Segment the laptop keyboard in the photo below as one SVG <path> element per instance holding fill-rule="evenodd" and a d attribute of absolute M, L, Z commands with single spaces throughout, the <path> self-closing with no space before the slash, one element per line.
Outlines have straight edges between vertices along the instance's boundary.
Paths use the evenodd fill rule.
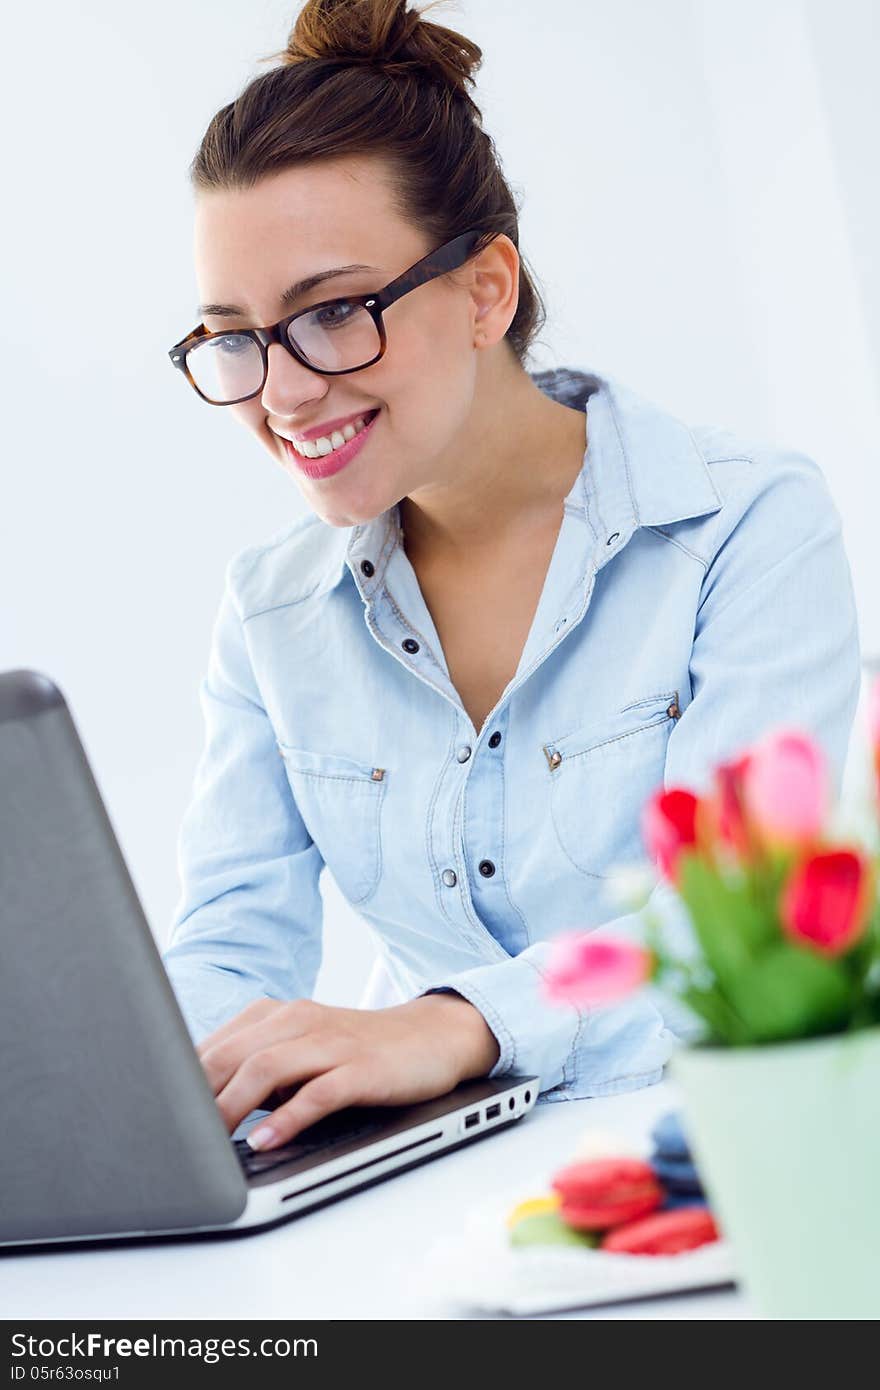
<path fill-rule="evenodd" d="M 333 1113 L 305 1129 L 289 1144 L 265 1151 L 252 1150 L 245 1139 L 232 1141 L 240 1163 L 247 1175 L 263 1173 L 275 1167 L 324 1151 L 329 1155 L 332 1150 L 352 1141 L 364 1139 L 384 1128 L 395 1112 L 394 1106 L 385 1109 L 373 1108 L 367 1111 L 351 1108 Z"/>

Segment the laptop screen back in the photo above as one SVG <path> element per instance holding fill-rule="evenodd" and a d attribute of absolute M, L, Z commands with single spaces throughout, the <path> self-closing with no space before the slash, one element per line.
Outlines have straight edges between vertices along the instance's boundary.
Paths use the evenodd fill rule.
<path fill-rule="evenodd" d="M 0 1149 L 0 1241 L 211 1225 L 234 1220 L 246 1205 L 246 1186 L 154 942 L 64 697 L 51 680 L 32 671 L 0 673 L 0 1106 L 6 1135 Z"/>

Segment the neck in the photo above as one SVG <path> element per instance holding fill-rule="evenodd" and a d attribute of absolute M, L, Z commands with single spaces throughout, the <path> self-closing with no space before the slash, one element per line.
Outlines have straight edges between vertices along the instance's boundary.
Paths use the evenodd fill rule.
<path fill-rule="evenodd" d="M 407 554 L 457 560 L 502 543 L 561 512 L 562 503 L 581 469 L 586 448 L 586 418 L 584 412 L 555 402 L 541 391 L 503 342 L 479 355 L 474 404 L 464 433 L 456 437 L 439 468 L 437 479 L 406 497 L 399 504 Z"/>

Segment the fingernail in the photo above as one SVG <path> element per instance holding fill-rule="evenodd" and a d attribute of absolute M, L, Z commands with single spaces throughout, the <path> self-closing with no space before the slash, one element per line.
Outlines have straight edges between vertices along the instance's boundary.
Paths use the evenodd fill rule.
<path fill-rule="evenodd" d="M 269 1125 L 260 1125 L 247 1136 L 247 1142 L 250 1147 L 257 1150 L 270 1146 L 279 1139 L 279 1135 L 275 1129 Z"/>

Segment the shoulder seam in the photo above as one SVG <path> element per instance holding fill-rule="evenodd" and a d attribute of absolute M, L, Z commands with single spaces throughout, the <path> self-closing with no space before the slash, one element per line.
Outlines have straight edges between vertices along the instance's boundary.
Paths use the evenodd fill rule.
<path fill-rule="evenodd" d="M 238 600 L 242 597 L 239 591 L 245 588 L 247 581 L 263 557 L 282 546 L 298 534 L 307 531 L 320 520 L 313 512 L 297 518 L 289 525 L 264 542 L 242 547 L 231 556 L 227 563 L 227 584 L 242 622 L 247 622 L 250 618 L 277 607 L 282 607 L 310 598 L 322 583 L 320 577 L 308 592 L 276 604 L 269 604 L 264 608 L 247 611 L 243 603 Z"/>

